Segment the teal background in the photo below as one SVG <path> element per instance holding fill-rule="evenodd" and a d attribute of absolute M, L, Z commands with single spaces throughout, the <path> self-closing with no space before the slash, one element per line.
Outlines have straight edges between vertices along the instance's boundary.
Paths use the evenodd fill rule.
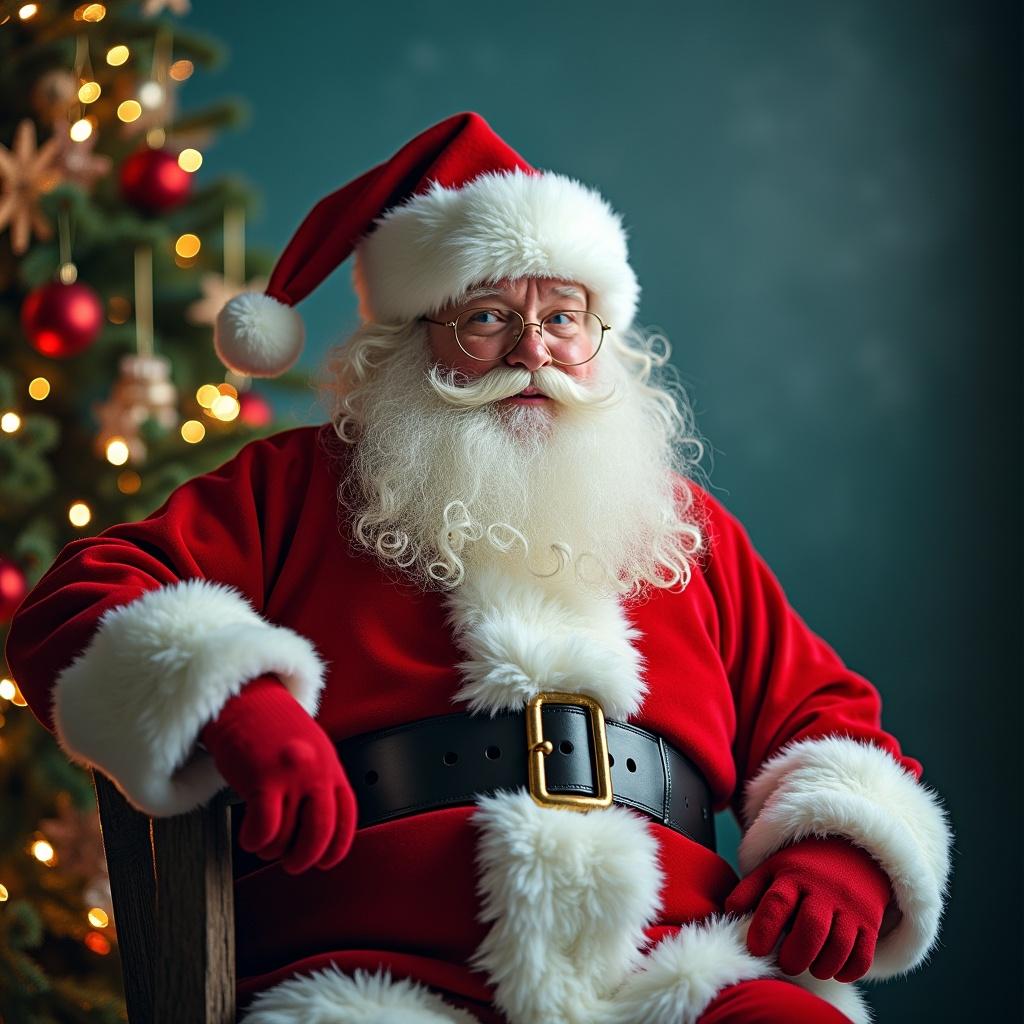
<path fill-rule="evenodd" d="M 879 1021 L 958 1021 L 971 1014 L 1021 1020 L 1020 444 L 1020 15 L 1018 5 L 991 2 L 561 3 L 246 4 L 198 2 L 185 22 L 222 38 L 231 54 L 222 71 L 196 75 L 181 93 L 185 109 L 233 93 L 247 98 L 251 121 L 209 147 L 200 177 L 242 172 L 265 193 L 265 212 L 249 226 L 251 240 L 278 252 L 315 201 L 388 156 L 424 127 L 458 110 L 475 109 L 534 165 L 568 173 L 599 189 L 624 216 L 643 293 L 640 321 L 665 328 L 709 446 L 705 465 L 716 493 L 742 520 L 805 620 L 884 694 L 886 723 L 944 798 L 956 829 L 955 875 L 941 943 L 928 967 L 901 981 L 868 988 Z M 311 335 L 303 365 L 310 368 L 357 323 L 347 265 L 301 305 Z M 288 411 L 300 422 L 320 420 L 313 397 L 293 399 Z"/>

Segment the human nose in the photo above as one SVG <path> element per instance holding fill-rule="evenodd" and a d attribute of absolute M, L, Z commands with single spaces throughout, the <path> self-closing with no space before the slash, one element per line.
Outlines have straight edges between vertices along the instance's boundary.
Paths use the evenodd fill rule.
<path fill-rule="evenodd" d="M 544 338 L 541 324 L 537 322 L 526 322 L 522 332 L 514 347 L 505 355 L 504 360 L 511 366 L 518 366 L 530 372 L 552 363 L 552 357 Z"/>

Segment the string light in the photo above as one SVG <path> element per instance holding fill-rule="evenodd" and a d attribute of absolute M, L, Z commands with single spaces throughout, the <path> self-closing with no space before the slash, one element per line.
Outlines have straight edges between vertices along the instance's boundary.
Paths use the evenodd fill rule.
<path fill-rule="evenodd" d="M 129 123 L 133 122 L 141 116 L 142 110 L 141 105 L 135 100 L 124 100 L 117 108 L 117 116 L 122 122 Z"/>
<path fill-rule="evenodd" d="M 226 381 L 221 383 L 217 386 L 218 391 L 220 394 L 229 396 L 233 398 L 238 398 L 238 393 L 237 388 L 229 382 Z"/>
<path fill-rule="evenodd" d="M 178 163 L 182 170 L 191 173 L 197 171 L 202 164 L 203 158 L 200 152 L 193 148 L 186 148 L 178 155 Z"/>
<path fill-rule="evenodd" d="M 162 103 L 164 99 L 164 91 L 162 86 L 156 81 L 147 81 L 140 87 L 138 95 L 142 105 L 149 108 L 158 108 Z"/>
<path fill-rule="evenodd" d="M 102 935 L 96 931 L 92 931 L 87 933 L 83 941 L 88 948 L 93 952 L 99 955 L 105 955 L 109 953 L 111 948 L 110 942 Z"/>
<path fill-rule="evenodd" d="M 183 423 L 180 429 L 181 435 L 184 440 L 191 444 L 199 443 L 205 436 L 206 430 L 204 425 L 199 421 L 193 419 Z"/>
<path fill-rule="evenodd" d="M 50 393 L 51 387 L 49 381 L 43 377 L 36 377 L 28 384 L 28 392 L 31 398 L 40 401 L 46 398 Z"/>
<path fill-rule="evenodd" d="M 122 65 L 128 60 L 130 53 L 129 49 L 126 45 L 120 44 L 109 49 L 106 54 L 106 62 L 111 66 L 118 66 Z"/>
<path fill-rule="evenodd" d="M 0 902 L 7 901 L 9 897 L 9 893 L 6 887 L 2 884 L 0 884 Z"/>
<path fill-rule="evenodd" d="M 92 907 L 87 914 L 87 919 L 94 927 L 101 928 L 107 927 L 109 923 L 109 918 L 106 912 L 102 909 L 97 907 Z"/>
<path fill-rule="evenodd" d="M 141 477 L 137 472 L 130 470 L 126 470 L 119 474 L 117 480 L 117 485 L 120 492 L 127 495 L 137 493 L 141 487 Z"/>
<path fill-rule="evenodd" d="M 239 415 L 240 409 L 240 404 L 236 398 L 230 395 L 221 394 L 213 403 L 210 411 L 216 418 L 222 421 L 227 422 L 234 420 Z"/>
<path fill-rule="evenodd" d="M 26 21 L 34 17 L 38 10 L 38 5 L 34 3 L 30 3 L 22 6 L 18 11 L 18 15 L 21 20 Z"/>
<path fill-rule="evenodd" d="M 107 459 L 112 465 L 119 466 L 127 462 L 129 455 L 129 449 L 125 440 L 120 437 L 114 437 L 109 440 L 106 446 L 105 453 Z"/>
<path fill-rule="evenodd" d="M 45 840 L 40 839 L 32 843 L 31 850 L 32 855 L 38 860 L 48 866 L 52 866 L 55 862 L 55 852 L 50 843 Z"/>
<path fill-rule="evenodd" d="M 94 127 L 88 118 L 83 118 L 74 122 L 69 129 L 69 135 L 73 142 L 83 142 L 91 136 Z"/>
<path fill-rule="evenodd" d="M 106 14 L 106 7 L 101 3 L 88 3 L 79 6 L 74 13 L 75 20 L 91 22 L 95 23 L 103 20 Z"/>
<path fill-rule="evenodd" d="M 15 412 L 8 412 L 0 416 L 0 428 L 6 433 L 14 433 L 21 427 L 21 418 Z"/>
<path fill-rule="evenodd" d="M 166 133 L 164 129 L 159 127 L 148 130 L 146 137 L 146 141 L 150 148 L 161 148 L 166 140 Z"/>
<path fill-rule="evenodd" d="M 175 253 L 184 259 L 190 259 L 195 257 L 201 249 L 201 241 L 195 234 L 187 233 L 180 236 L 175 243 Z"/>
<path fill-rule="evenodd" d="M 18 692 L 18 688 L 12 679 L 6 678 L 0 679 L 0 698 L 13 702 L 14 699 Z"/>
<path fill-rule="evenodd" d="M 102 90 L 100 84 L 94 81 L 87 81 L 80 86 L 78 92 L 79 101 L 85 104 L 89 104 L 94 102 L 100 97 Z"/>
<path fill-rule="evenodd" d="M 210 384 L 204 384 L 196 391 L 196 399 L 199 405 L 208 410 L 220 393 L 216 385 Z"/>
<path fill-rule="evenodd" d="M 68 513 L 68 517 L 71 524 L 77 527 L 82 527 L 88 524 L 92 517 L 91 510 L 87 504 L 83 502 L 75 502 L 69 508 Z"/>

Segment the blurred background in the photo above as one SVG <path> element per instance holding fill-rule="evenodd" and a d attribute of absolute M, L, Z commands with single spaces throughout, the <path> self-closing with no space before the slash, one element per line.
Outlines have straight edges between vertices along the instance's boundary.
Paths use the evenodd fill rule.
<path fill-rule="evenodd" d="M 968 0 L 753 2 L 524 2 L 496 13 L 477 4 L 262 5 L 152 0 L 147 4 L 108 4 L 105 18 L 71 25 L 75 4 L 4 5 L 0 36 L 0 88 L 0 143 L 13 153 L 20 124 L 31 118 L 41 145 L 101 110 L 92 129 L 112 164 L 76 186 L 69 171 L 39 195 L 54 234 L 14 252 L 15 222 L 0 227 L 1 411 L 21 418 L 0 436 L 0 456 L 26 492 L 0 509 L 0 566 L 8 600 L 34 581 L 67 539 L 151 511 L 182 478 L 222 461 L 252 436 L 322 419 L 312 389 L 321 358 L 358 323 L 348 264 L 301 305 L 309 342 L 296 372 L 276 385 L 231 378 L 211 354 L 209 316 L 193 305 L 266 271 L 314 202 L 384 159 L 425 127 L 456 111 L 475 109 L 533 165 L 569 174 L 600 190 L 624 217 L 642 290 L 640 322 L 664 329 L 708 447 L 704 465 L 715 494 L 740 517 L 804 620 L 883 693 L 886 723 L 944 798 L 957 835 L 951 892 L 941 943 L 927 967 L 902 980 L 867 987 L 878 1020 L 956 1021 L 979 1011 L 1007 1021 L 1021 1019 L 1021 117 L 1019 4 Z M 6 787 L 0 833 L 0 984 L 71 975 L 100 992 L 116 984 L 116 937 L 92 915 L 104 907 L 102 864 L 81 870 L 92 882 L 60 884 L 59 834 L 86 834 L 89 793 L 19 702 L 15 679 L 0 684 L 0 783 Z M 95 330 L 88 340 L 70 329 L 68 295 L 50 285 L 64 258 L 61 218 L 81 248 L 77 279 L 95 291 Z M 84 33 L 106 111 L 63 93 L 88 79 L 77 40 Z M 63 403 L 57 411 L 24 390 L 40 377 Z M 119 31 L 130 54 L 121 65 L 106 63 Z M 723 819 L 720 836 L 731 857 L 736 826 Z M 165 92 L 149 105 L 140 90 L 155 79 Z M 69 514 L 74 500 L 91 512 L 80 525 Z M 125 121 L 120 106 L 137 100 L 140 113 Z"/>

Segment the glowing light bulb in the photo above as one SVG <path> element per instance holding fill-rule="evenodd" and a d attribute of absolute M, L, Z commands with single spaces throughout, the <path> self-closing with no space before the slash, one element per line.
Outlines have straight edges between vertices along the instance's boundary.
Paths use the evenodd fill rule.
<path fill-rule="evenodd" d="M 38 10 L 38 5 L 34 3 L 28 3 L 19 8 L 18 15 L 21 20 L 26 21 L 34 17 Z"/>
<path fill-rule="evenodd" d="M 134 100 L 127 100 L 118 105 L 117 111 L 117 115 L 120 120 L 126 123 L 131 123 L 138 119 L 141 115 L 142 109 L 139 103 Z"/>
<path fill-rule="evenodd" d="M 118 66 L 122 65 L 128 60 L 130 53 L 129 48 L 122 44 L 111 47 L 107 52 L 106 59 L 109 66 Z"/>
<path fill-rule="evenodd" d="M 69 135 L 73 142 L 83 142 L 91 136 L 93 129 L 91 121 L 87 118 L 83 118 L 74 122 L 69 129 Z"/>
<path fill-rule="evenodd" d="M 2 884 L 0 884 L 0 903 L 8 900 L 9 894 L 7 888 Z"/>
<path fill-rule="evenodd" d="M 102 908 L 94 907 L 89 910 L 87 915 L 87 919 L 94 927 L 101 928 L 106 927 L 109 923 L 109 918 L 106 912 Z"/>
<path fill-rule="evenodd" d="M 101 955 L 105 955 L 109 953 L 111 948 L 110 942 L 104 936 L 99 933 L 94 931 L 90 931 L 86 935 L 83 941 L 86 946 L 94 953 Z"/>
<path fill-rule="evenodd" d="M 68 517 L 71 524 L 77 527 L 82 527 L 88 524 L 92 517 L 91 510 L 87 504 L 83 502 L 75 502 L 69 508 L 68 513 Z"/>
<path fill-rule="evenodd" d="M 120 437 L 114 437 L 108 441 L 105 452 L 107 460 L 113 465 L 119 466 L 127 462 L 129 455 L 129 449 L 125 440 Z"/>
<path fill-rule="evenodd" d="M 201 246 L 201 241 L 195 234 L 187 233 L 182 235 L 176 240 L 175 247 L 175 251 L 177 255 L 185 259 L 190 259 L 196 256 L 200 250 Z"/>
<path fill-rule="evenodd" d="M 96 81 L 89 81 L 84 83 L 79 87 L 78 96 L 80 102 L 87 104 L 95 102 L 101 96 L 101 86 Z"/>
<path fill-rule="evenodd" d="M 13 680 L 5 677 L 0 680 L 0 697 L 11 702 L 18 693 L 17 688 Z"/>
<path fill-rule="evenodd" d="M 198 170 L 202 164 L 203 158 L 201 154 L 198 150 L 191 148 L 186 148 L 178 155 L 178 163 L 181 168 L 187 172 L 192 173 Z"/>
<path fill-rule="evenodd" d="M 30 397 L 36 400 L 44 400 L 50 393 L 51 387 L 49 381 L 43 377 L 36 377 L 29 383 L 28 390 Z"/>
<path fill-rule="evenodd" d="M 183 59 L 174 62 L 169 69 L 169 74 L 171 78 L 177 81 L 182 81 L 187 80 L 192 74 L 194 69 L 193 62 Z"/>
<path fill-rule="evenodd" d="M 101 3 L 88 3 L 79 6 L 74 13 L 75 20 L 91 22 L 95 23 L 103 20 L 106 14 L 106 7 Z"/>
<path fill-rule="evenodd" d="M 200 421 L 194 420 L 189 420 L 182 424 L 180 430 L 182 438 L 187 442 L 191 444 L 199 443 L 205 436 L 206 431 L 205 427 Z"/>
<path fill-rule="evenodd" d="M 138 95 L 141 103 L 144 107 L 151 108 L 156 108 L 161 105 L 164 99 L 164 89 L 157 81 L 147 81 L 140 87 Z"/>
<path fill-rule="evenodd" d="M 214 402 L 211 407 L 211 411 L 214 416 L 219 419 L 226 422 L 233 420 L 239 415 L 240 409 L 240 405 L 237 399 L 229 395 L 220 395 Z"/>
<path fill-rule="evenodd" d="M 217 387 L 212 384 L 204 384 L 196 391 L 196 400 L 200 406 L 207 409 L 211 406 L 220 393 Z"/>
<path fill-rule="evenodd" d="M 55 854 L 54 850 L 50 843 L 44 840 L 36 840 L 31 847 L 31 853 L 38 860 L 43 863 L 49 863 L 53 861 Z"/>
<path fill-rule="evenodd" d="M 8 412 L 0 416 L 0 430 L 6 433 L 14 433 L 21 427 L 21 418 L 15 412 Z"/>

